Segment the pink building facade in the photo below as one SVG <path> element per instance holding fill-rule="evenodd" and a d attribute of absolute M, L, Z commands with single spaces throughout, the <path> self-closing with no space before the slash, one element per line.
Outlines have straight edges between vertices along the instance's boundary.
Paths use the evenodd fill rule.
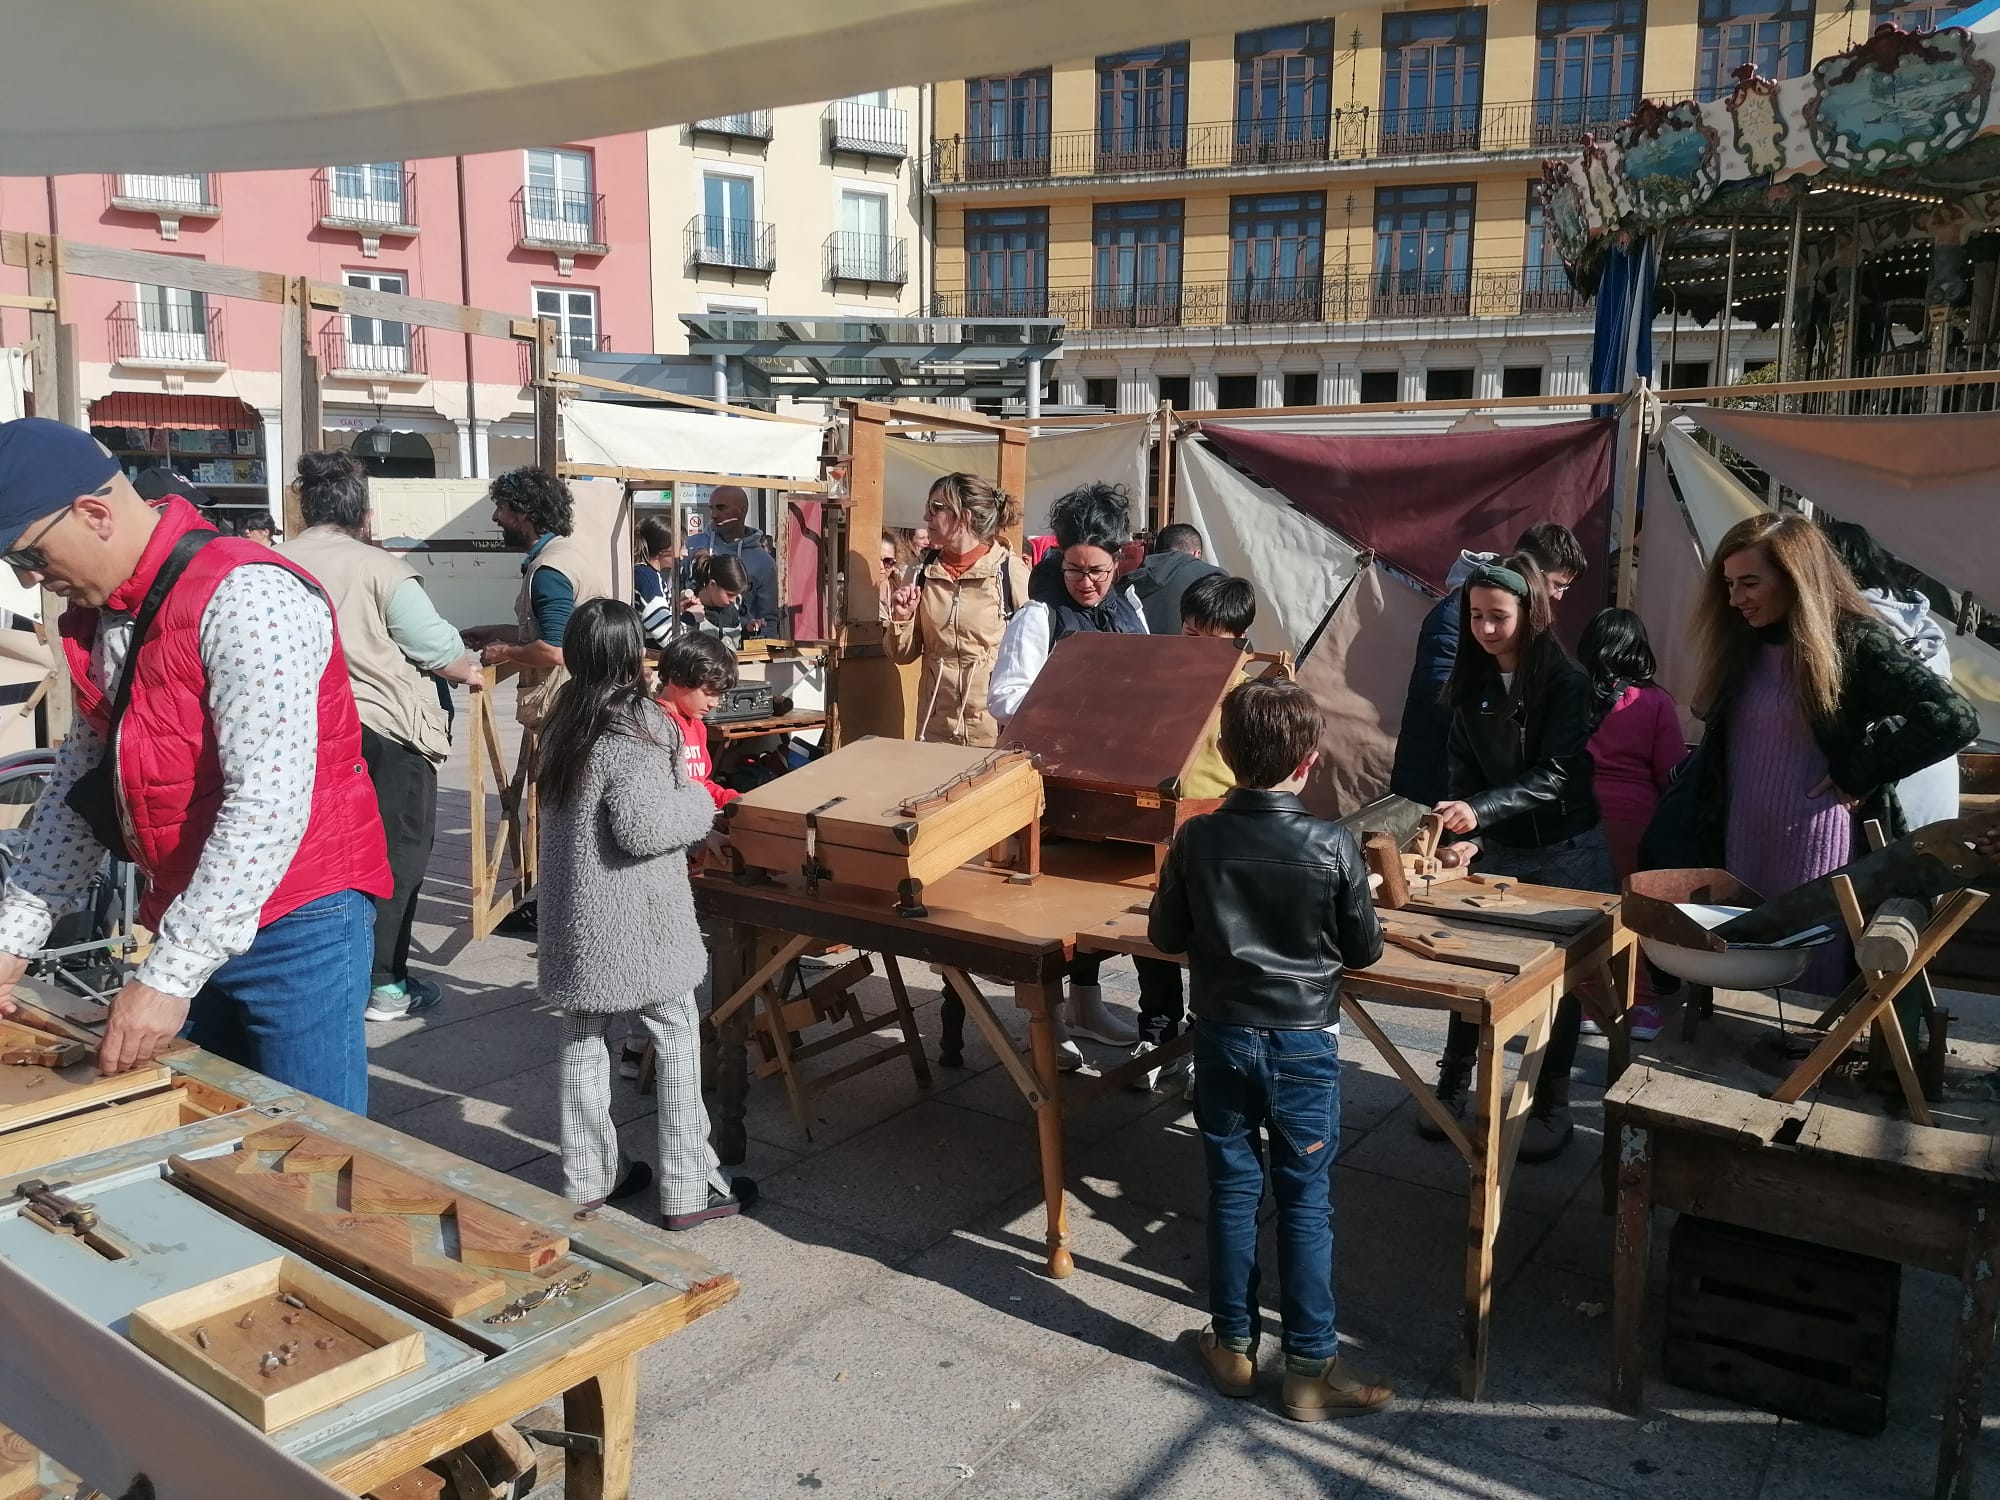
<path fill-rule="evenodd" d="M 192 257 L 219 264 L 558 319 L 566 359 L 599 348 L 649 350 L 654 328 L 646 136 L 631 134 L 539 150 L 442 159 L 247 173 L 0 178 L 0 228 L 59 235 L 68 241 Z M 134 472 L 170 460 L 225 506 L 281 510 L 280 306 L 71 275 L 62 290 L 64 317 L 77 328 L 80 385 L 90 424 Z M 370 428 L 375 472 L 420 477 L 487 477 L 533 457 L 524 345 L 319 311 L 308 324 L 321 367 L 326 429 L 315 444 L 343 448 Z M 0 309 L 0 347 L 26 339 L 27 313 Z M 0 290 L 26 291 L 25 271 L 0 266 Z"/>

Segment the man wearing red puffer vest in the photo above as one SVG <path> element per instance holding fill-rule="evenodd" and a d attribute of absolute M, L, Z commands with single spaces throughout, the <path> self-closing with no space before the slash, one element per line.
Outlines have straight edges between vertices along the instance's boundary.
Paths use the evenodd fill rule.
<path fill-rule="evenodd" d="M 153 509 L 132 487 L 114 458 L 84 431 L 32 417 L 0 424 L 0 552 L 24 583 L 37 583 L 70 602 L 59 627 L 75 690 L 76 715 L 36 809 L 29 843 L 0 896 L 0 996 L 6 995 L 110 850 L 134 861 L 147 882 L 139 920 L 156 934 L 149 956 L 113 1000 L 98 1063 L 110 1075 L 151 1061 L 181 1033 L 218 1055 L 356 1112 L 366 1112 L 367 1064 L 362 1018 L 369 988 L 374 897 L 391 893 L 383 828 L 361 752 L 359 722 L 330 607 L 315 581 L 280 555 L 245 539 L 219 537 L 183 498 Z"/>

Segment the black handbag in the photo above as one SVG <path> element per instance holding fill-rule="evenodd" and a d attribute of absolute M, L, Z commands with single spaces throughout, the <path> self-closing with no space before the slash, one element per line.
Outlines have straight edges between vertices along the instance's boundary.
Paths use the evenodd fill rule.
<path fill-rule="evenodd" d="M 1706 735 L 1676 770 L 1640 840 L 1637 863 L 1639 870 L 1698 868 L 1706 864 L 1698 835 L 1700 800 L 1709 755 L 1715 753 Z"/>
<path fill-rule="evenodd" d="M 64 799 L 108 853 L 118 860 L 131 860 L 119 811 L 115 770 L 117 729 L 131 697 L 137 657 L 161 606 L 197 551 L 219 536 L 215 531 L 204 529 L 189 531 L 179 538 L 160 568 L 135 617 L 130 642 L 106 726 L 104 751 L 98 763 L 77 778 Z"/>

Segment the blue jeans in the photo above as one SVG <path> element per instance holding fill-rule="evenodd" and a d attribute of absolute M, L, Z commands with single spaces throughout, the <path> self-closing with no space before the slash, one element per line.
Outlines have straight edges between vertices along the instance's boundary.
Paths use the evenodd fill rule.
<path fill-rule="evenodd" d="M 1210 1313 L 1218 1338 L 1254 1338 L 1259 1322 L 1258 1210 L 1265 1188 L 1264 1134 L 1268 1136 L 1269 1174 L 1277 1206 L 1281 1320 L 1286 1354 L 1310 1360 L 1337 1354 L 1332 1281 L 1333 1240 L 1329 1178 L 1339 1132 L 1339 1062 L 1337 1034 L 1319 1030 L 1279 1030 L 1223 1025 L 1198 1018 L 1194 1025 L 1195 1115 L 1201 1134 L 1209 1184 L 1207 1230 Z"/>
<path fill-rule="evenodd" d="M 367 1113 L 368 1068 L 363 1016 L 368 997 L 373 949 L 374 903 L 360 892 L 344 891 L 312 901 L 260 929 L 249 950 L 223 963 L 193 1000 L 186 1034 L 193 1042 L 223 1058 L 356 1113 Z"/>

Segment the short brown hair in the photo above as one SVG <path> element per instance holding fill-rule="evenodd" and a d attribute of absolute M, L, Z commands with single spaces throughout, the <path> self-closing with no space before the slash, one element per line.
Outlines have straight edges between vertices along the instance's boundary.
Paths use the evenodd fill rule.
<path fill-rule="evenodd" d="M 1573 580 L 1581 577 L 1588 567 L 1588 561 L 1579 541 L 1571 529 L 1558 523 L 1547 522 L 1527 527 L 1515 544 L 1515 553 L 1526 553 L 1538 566 L 1543 574 L 1568 574 Z"/>
<path fill-rule="evenodd" d="M 1325 721 L 1310 692 L 1296 681 L 1259 679 L 1239 684 L 1223 700 L 1220 723 L 1220 751 L 1241 787 L 1269 789 L 1288 779 L 1320 741 Z"/>

